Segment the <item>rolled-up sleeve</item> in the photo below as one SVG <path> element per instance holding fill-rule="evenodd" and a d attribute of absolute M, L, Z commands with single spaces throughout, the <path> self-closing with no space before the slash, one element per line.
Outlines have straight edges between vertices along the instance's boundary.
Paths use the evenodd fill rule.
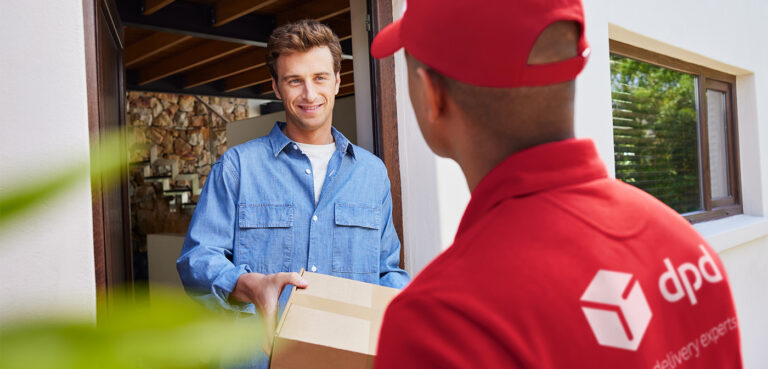
<path fill-rule="evenodd" d="M 401 245 L 393 224 L 392 215 L 392 202 L 390 186 L 390 180 L 386 178 L 385 195 L 381 205 L 382 211 L 382 225 L 380 267 L 380 285 L 402 289 L 410 280 L 409 274 L 404 270 L 399 267 L 400 259 L 400 249 Z"/>
<path fill-rule="evenodd" d="M 236 311 L 253 311 L 253 304 L 242 304 L 229 301 L 229 295 L 234 289 L 238 279 L 242 274 L 251 272 L 250 267 L 244 264 L 238 265 L 233 264 L 233 255 L 237 210 L 237 201 L 239 190 L 239 181 L 238 172 L 225 155 L 213 165 L 199 199 L 186 236 L 181 254 L 176 265 L 183 284 L 188 294 L 210 308 L 223 308 Z"/>

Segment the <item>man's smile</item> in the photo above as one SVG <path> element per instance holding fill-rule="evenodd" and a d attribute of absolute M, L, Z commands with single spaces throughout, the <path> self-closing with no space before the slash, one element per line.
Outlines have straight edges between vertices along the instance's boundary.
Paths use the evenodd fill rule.
<path fill-rule="evenodd" d="M 321 109 L 324 104 L 320 103 L 322 104 L 316 104 L 312 105 L 302 104 L 296 105 L 303 111 L 309 113 L 315 112 Z"/>

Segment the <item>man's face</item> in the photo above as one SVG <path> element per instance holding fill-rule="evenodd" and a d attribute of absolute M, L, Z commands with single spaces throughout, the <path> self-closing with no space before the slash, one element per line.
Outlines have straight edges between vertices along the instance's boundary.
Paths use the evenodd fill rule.
<path fill-rule="evenodd" d="M 334 72 L 332 55 L 328 47 L 315 47 L 305 52 L 282 53 L 279 57 L 276 64 L 277 81 L 273 81 L 273 87 L 278 98 L 283 101 L 286 113 L 286 122 L 304 131 L 313 131 L 331 125 L 332 115 L 335 97 L 339 90 L 340 78 L 339 74 Z"/>

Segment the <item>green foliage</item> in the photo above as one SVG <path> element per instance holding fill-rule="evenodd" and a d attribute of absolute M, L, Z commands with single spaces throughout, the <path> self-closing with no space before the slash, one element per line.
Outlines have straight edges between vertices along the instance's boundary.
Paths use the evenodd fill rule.
<path fill-rule="evenodd" d="M 128 293 L 110 296 L 109 309 L 95 325 L 90 319 L 72 320 L 40 320 L 24 322 L 0 328 L 0 369 L 23 368 L 35 369 L 146 368 L 205 368 L 222 363 L 245 359 L 259 348 L 263 330 L 253 319 L 235 319 L 230 315 L 213 313 L 191 300 L 181 291 L 168 290 L 161 293 L 153 292 L 152 301 L 134 301 Z"/>
<path fill-rule="evenodd" d="M 99 318 L 98 324 L 88 317 L 78 319 L 57 317 L 55 310 L 48 319 L 18 321 L 0 326 L 0 369 L 79 369 L 102 368 L 110 369 L 137 368 L 205 368 L 238 361 L 251 356 L 260 348 L 264 330 L 255 319 L 236 319 L 232 316 L 211 312 L 193 301 L 181 291 L 153 291 L 151 301 L 141 300 L 129 293 L 111 293 L 107 296 L 108 308 Z M 65 193 L 74 186 L 84 182 L 89 177 L 97 184 L 106 186 L 118 179 L 127 162 L 127 152 L 122 144 L 124 135 L 114 132 L 102 140 L 91 144 L 92 154 L 90 162 L 75 163 L 47 177 L 0 192 L 0 230 L 8 226 L 10 222 Z M 145 292 L 135 296 L 148 296 Z M 30 289 L 30 294 L 38 293 Z"/>
<path fill-rule="evenodd" d="M 47 202 L 63 194 L 88 177 L 89 173 L 92 179 L 107 185 L 117 179 L 121 170 L 127 164 L 127 154 L 121 144 L 122 136 L 117 132 L 106 136 L 103 140 L 95 141 L 91 144 L 92 153 L 90 163 L 86 161 L 76 161 L 72 164 L 31 182 L 24 183 L 0 193 L 0 229 L 9 221 L 17 218 Z"/>
<path fill-rule="evenodd" d="M 613 54 L 610 55 L 616 174 L 617 178 L 645 190 L 671 207 L 681 213 L 699 210 L 701 206 L 698 148 L 698 123 L 695 76 Z"/>

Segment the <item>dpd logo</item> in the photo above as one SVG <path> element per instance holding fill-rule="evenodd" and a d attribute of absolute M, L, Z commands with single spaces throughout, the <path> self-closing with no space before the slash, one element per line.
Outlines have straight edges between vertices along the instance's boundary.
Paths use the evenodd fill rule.
<path fill-rule="evenodd" d="M 675 302 L 687 295 L 692 306 L 696 305 L 698 301 L 695 292 L 701 289 L 703 280 L 712 283 L 717 283 L 723 280 L 723 277 L 716 265 L 714 260 L 703 245 L 699 245 L 702 255 L 699 259 L 697 264 L 687 262 L 682 264 L 675 269 L 668 257 L 663 261 L 667 269 L 661 276 L 658 282 L 662 296 L 669 302 Z"/>
<path fill-rule="evenodd" d="M 597 340 L 600 345 L 636 351 L 644 335 L 652 317 L 652 313 L 639 283 L 632 274 L 603 270 L 599 270 L 582 296 L 582 309 Z"/>

